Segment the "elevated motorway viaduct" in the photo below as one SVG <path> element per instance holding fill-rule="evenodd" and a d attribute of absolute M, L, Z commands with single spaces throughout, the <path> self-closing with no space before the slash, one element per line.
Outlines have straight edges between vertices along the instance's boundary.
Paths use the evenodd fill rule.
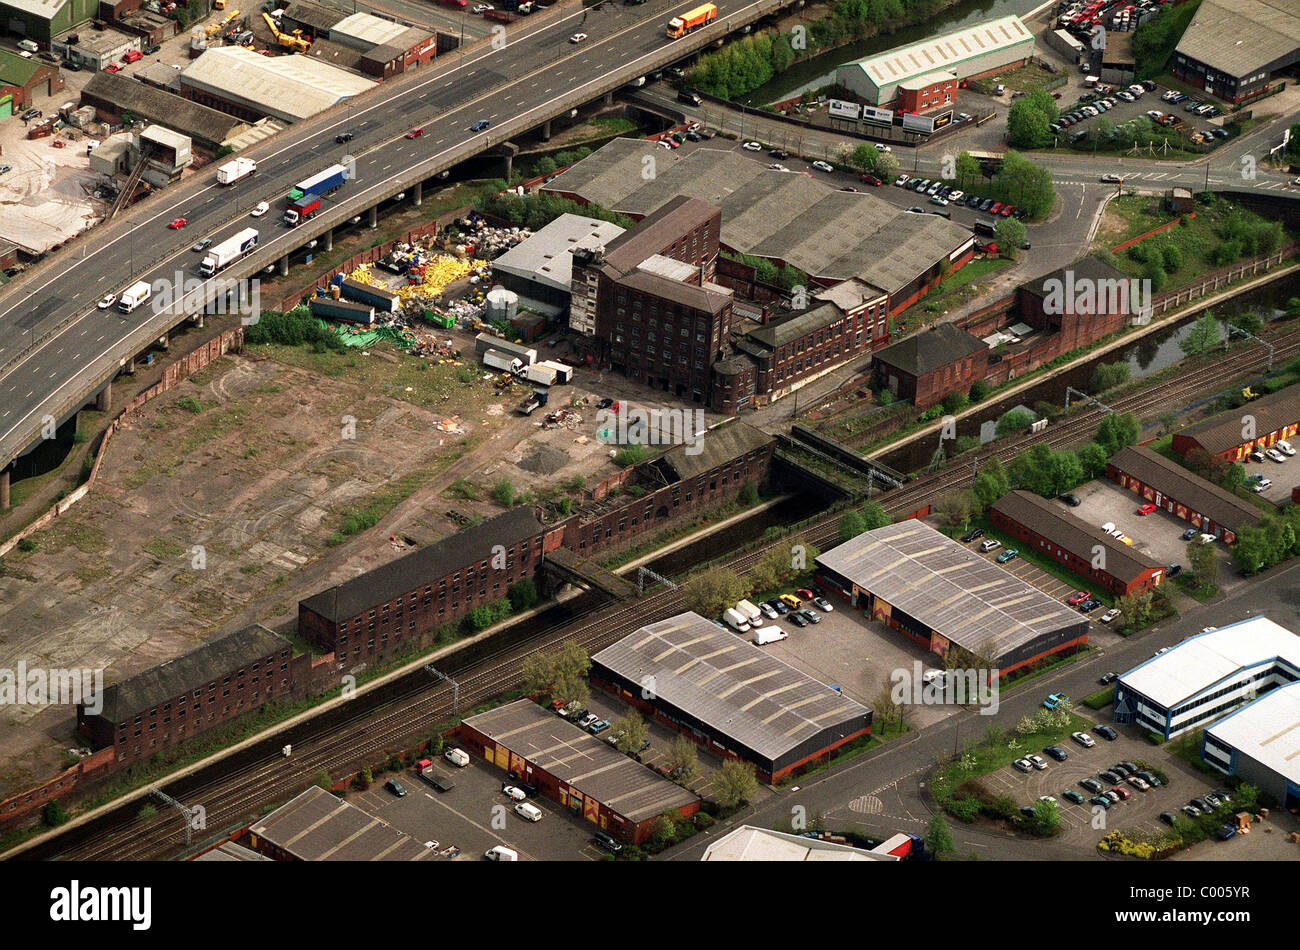
<path fill-rule="evenodd" d="M 218 241 L 249 225 L 261 232 L 256 251 L 219 274 L 221 282 L 246 278 L 274 265 L 286 272 L 290 255 L 314 241 L 329 250 L 335 230 L 359 217 L 375 228 L 379 214 L 404 202 L 421 203 L 424 184 L 451 167 L 600 98 L 640 76 L 665 67 L 782 8 L 802 5 L 802 0 L 715 0 L 720 12 L 716 22 L 677 41 L 665 38 L 665 22 L 694 4 L 655 0 L 631 7 L 607 2 L 599 8 L 554 9 L 540 18 L 517 21 L 504 35 L 378 87 L 358 100 L 293 128 L 246 153 L 258 161 L 258 174 L 224 188 L 209 171 L 186 185 L 164 192 L 78 239 L 0 297 L 0 511 L 9 505 L 9 479 L 14 460 L 36 446 L 52 422 L 62 424 L 93 399 L 108 409 L 112 380 L 144 350 L 186 320 L 200 320 L 223 284 L 200 281 L 191 245 L 204 236 Z M 355 168 L 353 179 L 328 198 L 319 214 L 291 230 L 279 222 L 280 209 L 292 184 L 337 161 Z M 147 303 L 130 314 L 95 309 L 95 301 L 141 280 L 173 282 L 178 270 L 190 286 L 162 307 Z M 266 217 L 251 219 L 248 213 L 259 200 L 272 205 Z M 170 231 L 165 223 L 178 216 L 189 219 L 185 229 Z M 338 145 L 334 137 L 344 130 L 353 133 L 352 141 Z M 583 43 L 568 42 L 576 31 L 589 34 Z M 470 131 L 480 119 L 492 123 L 485 131 Z M 424 128 L 419 138 L 404 138 L 412 127 Z"/>

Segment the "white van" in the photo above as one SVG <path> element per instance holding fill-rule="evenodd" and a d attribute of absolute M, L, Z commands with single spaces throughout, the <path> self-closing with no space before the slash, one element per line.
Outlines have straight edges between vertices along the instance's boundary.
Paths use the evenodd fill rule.
<path fill-rule="evenodd" d="M 1083 85 L 1087 87 L 1095 87 L 1100 80 L 1100 77 L 1095 75 L 1086 75 L 1083 80 Z"/>
<path fill-rule="evenodd" d="M 25 39 L 18 42 L 17 45 L 19 49 L 31 53 L 35 53 L 39 51 L 39 45 L 30 39 Z"/>
<path fill-rule="evenodd" d="M 723 618 L 724 622 L 734 630 L 739 633 L 747 632 L 751 629 L 747 618 L 734 608 L 729 608 L 724 611 Z"/>
<path fill-rule="evenodd" d="M 518 802 L 514 805 L 514 810 L 517 814 L 526 819 L 533 822 L 540 821 L 543 815 L 542 811 L 534 805 L 526 801 Z"/>
<path fill-rule="evenodd" d="M 770 627 L 765 629 L 756 630 L 752 639 L 753 644 L 761 646 L 789 638 L 788 634 L 779 628 L 774 627 Z"/>
<path fill-rule="evenodd" d="M 736 605 L 736 610 L 744 616 L 752 628 L 756 628 L 762 626 L 762 614 L 758 607 L 748 600 L 742 599 Z"/>
<path fill-rule="evenodd" d="M 467 753 L 459 748 L 450 748 L 443 753 L 446 760 L 459 767 L 464 767 L 469 765 L 470 759 Z"/>
<path fill-rule="evenodd" d="M 518 855 L 516 851 L 507 847 L 501 845 L 497 845 L 485 852 L 484 857 L 489 860 L 498 861 L 518 861 Z"/>

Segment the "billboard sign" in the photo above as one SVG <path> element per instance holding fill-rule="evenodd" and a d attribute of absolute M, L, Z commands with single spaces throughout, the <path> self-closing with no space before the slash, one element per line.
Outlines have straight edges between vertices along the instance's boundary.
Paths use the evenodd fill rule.
<path fill-rule="evenodd" d="M 918 132 L 925 134 L 933 133 L 935 126 L 934 118 L 908 113 L 902 116 L 902 127 L 904 131 Z"/>
<path fill-rule="evenodd" d="M 880 125 L 889 126 L 893 124 L 894 111 L 871 106 L 862 106 L 862 119 L 867 122 Z"/>
<path fill-rule="evenodd" d="M 857 120 L 861 113 L 861 108 L 858 104 L 841 100 L 833 99 L 828 100 L 828 113 L 831 118 L 839 118 L 853 120 Z"/>
<path fill-rule="evenodd" d="M 953 112 L 950 110 L 933 116 L 934 120 L 933 129 L 937 130 L 949 125 L 953 119 Z"/>

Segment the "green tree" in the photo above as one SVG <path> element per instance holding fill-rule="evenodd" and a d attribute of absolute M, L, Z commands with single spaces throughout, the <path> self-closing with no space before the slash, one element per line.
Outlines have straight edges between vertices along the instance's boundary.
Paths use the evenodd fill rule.
<path fill-rule="evenodd" d="M 1228 320 L 1229 325 L 1247 334 L 1256 335 L 1263 329 L 1264 321 L 1258 314 L 1247 312 L 1231 315 Z"/>
<path fill-rule="evenodd" d="M 1154 598 L 1152 591 L 1138 591 L 1131 594 L 1121 596 L 1116 599 L 1115 604 L 1116 608 L 1120 610 L 1123 624 L 1131 629 L 1139 629 L 1143 627 L 1150 621 L 1153 612 Z"/>
<path fill-rule="evenodd" d="M 697 751 L 695 743 L 685 736 L 678 735 L 671 740 L 665 752 L 665 767 L 673 781 L 684 787 L 692 786 L 699 778 Z"/>
<path fill-rule="evenodd" d="M 713 787 L 714 797 L 722 807 L 730 808 L 752 800 L 758 789 L 758 784 L 753 766 L 734 759 L 727 759 L 713 775 Z"/>
<path fill-rule="evenodd" d="M 540 595 L 532 578 L 525 577 L 508 587 L 507 596 L 513 610 L 517 612 L 527 610 L 540 602 Z"/>
<path fill-rule="evenodd" d="M 863 505 L 861 511 L 866 523 L 865 530 L 872 530 L 892 524 L 892 518 L 882 506 L 875 502 L 869 501 Z"/>
<path fill-rule="evenodd" d="M 640 752 L 644 743 L 649 737 L 649 726 L 635 708 L 629 708 L 628 712 L 612 724 L 612 733 L 620 736 L 614 747 L 624 754 L 634 754 Z"/>
<path fill-rule="evenodd" d="M 755 504 L 759 498 L 759 493 L 756 485 L 752 480 L 744 484 L 739 492 L 738 499 L 740 503 L 747 506 Z"/>
<path fill-rule="evenodd" d="M 651 826 L 650 839 L 653 846 L 660 849 L 664 848 L 673 843 L 676 837 L 676 824 L 671 815 L 661 815 L 655 819 Z"/>
<path fill-rule="evenodd" d="M 1034 421 L 1031 415 L 1023 410 L 1010 410 L 1002 415 L 996 423 L 995 432 L 996 437 L 1000 438 L 1012 434 L 1022 434 L 1026 432 Z"/>
<path fill-rule="evenodd" d="M 1106 452 L 1108 457 L 1125 447 L 1136 444 L 1140 431 L 1140 424 L 1131 412 L 1107 414 L 1099 424 L 1094 440 Z"/>
<path fill-rule="evenodd" d="M 941 812 L 936 812 L 929 821 L 924 839 L 926 845 L 930 852 L 937 856 L 952 853 L 955 849 L 954 841 L 947 820 Z"/>
<path fill-rule="evenodd" d="M 1090 442 L 1078 451 L 1078 457 L 1085 480 L 1086 479 L 1096 478 L 1105 472 L 1109 457 L 1105 450 L 1095 442 Z"/>
<path fill-rule="evenodd" d="M 972 491 L 975 503 L 982 509 L 987 509 L 1010 490 L 1009 478 L 1000 461 L 995 455 L 985 461 L 974 481 Z"/>
<path fill-rule="evenodd" d="M 969 394 L 970 402 L 975 403 L 980 402 L 987 397 L 991 387 L 983 380 L 976 380 L 971 386 Z"/>
<path fill-rule="evenodd" d="M 736 573 L 721 566 L 716 566 L 694 574 L 680 587 L 684 608 L 708 618 L 715 618 L 747 593 L 747 585 Z"/>
<path fill-rule="evenodd" d="M 968 398 L 965 394 L 954 390 L 945 394 L 942 404 L 945 414 L 954 415 L 966 408 L 969 402 Z"/>
<path fill-rule="evenodd" d="M 1037 493 L 1046 497 L 1052 496 L 1053 477 L 1052 462 L 1053 452 L 1047 444 L 1040 442 L 1017 454 L 1008 465 L 1007 473 L 1012 486 Z"/>
<path fill-rule="evenodd" d="M 1094 370 L 1091 378 L 1090 387 L 1092 393 L 1097 394 L 1127 382 L 1130 377 L 1130 368 L 1126 362 L 1116 362 L 1108 364 L 1098 364 Z"/>
<path fill-rule="evenodd" d="M 51 800 L 42 807 L 42 822 L 46 827 L 53 828 L 61 826 L 70 820 L 71 815 L 58 800 Z"/>
<path fill-rule="evenodd" d="M 956 162 L 955 169 L 958 182 L 962 184 L 969 184 L 977 182 L 981 177 L 981 170 L 979 162 L 967 150 L 959 152 Z"/>
<path fill-rule="evenodd" d="M 316 773 L 314 784 L 315 786 L 327 791 L 333 791 L 334 780 L 329 775 L 328 771 L 323 768 Z"/>
<path fill-rule="evenodd" d="M 1179 343 L 1180 347 L 1185 355 L 1191 356 L 1207 351 L 1220 343 L 1222 337 L 1219 323 L 1211 312 L 1207 311 L 1192 326 Z"/>
<path fill-rule="evenodd" d="M 866 520 L 862 513 L 856 510 L 850 509 L 842 515 L 839 524 L 839 537 L 841 542 L 846 542 L 866 531 Z"/>
<path fill-rule="evenodd" d="M 503 478 L 493 486 L 492 493 L 494 500 L 504 507 L 509 508 L 515 503 L 516 497 L 516 492 L 515 488 L 510 480 Z"/>
<path fill-rule="evenodd" d="M 539 175 L 553 175 L 557 169 L 555 159 L 550 156 L 544 156 L 537 161 L 536 172 Z"/>
<path fill-rule="evenodd" d="M 1219 560 L 1213 544 L 1203 544 L 1193 540 L 1186 545 L 1186 553 L 1190 572 L 1196 580 L 1199 587 L 1208 593 L 1218 592 Z"/>
<path fill-rule="evenodd" d="M 522 665 L 525 692 L 536 694 L 541 694 L 568 701 L 586 702 L 590 695 L 586 680 L 591 663 L 586 651 L 575 640 L 568 640 L 556 648 L 543 652 L 536 652 L 526 657 Z"/>
<path fill-rule="evenodd" d="M 964 527 L 969 523 L 973 506 L 970 492 L 964 491 L 946 493 L 934 503 L 934 511 L 942 523 L 950 527 Z"/>
<path fill-rule="evenodd" d="M 1014 150 L 1007 152 L 1002 161 L 996 179 L 1009 199 L 1027 214 L 1030 219 L 1038 219 L 1047 216 L 1055 202 L 1055 189 L 1050 172 L 1047 168 L 1031 161 Z"/>
<path fill-rule="evenodd" d="M 1006 217 L 1000 219 L 994 227 L 994 236 L 1001 250 L 1014 259 L 1026 241 L 1027 231 L 1024 225 L 1018 220 L 1013 217 Z"/>
<path fill-rule="evenodd" d="M 1012 103 L 1007 118 L 1007 138 L 1010 144 L 1016 148 L 1035 149 L 1046 145 L 1051 141 L 1050 122 L 1045 113 L 1029 101 L 1028 97 L 1024 97 Z"/>

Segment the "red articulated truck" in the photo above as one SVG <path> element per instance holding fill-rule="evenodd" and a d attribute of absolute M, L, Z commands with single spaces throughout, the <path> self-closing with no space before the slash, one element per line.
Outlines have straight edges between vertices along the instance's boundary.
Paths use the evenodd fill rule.
<path fill-rule="evenodd" d="M 681 38 L 687 34 L 714 21 L 717 16 L 717 8 L 712 2 L 697 7 L 680 16 L 674 17 L 667 23 L 666 36 L 671 39 Z"/>

